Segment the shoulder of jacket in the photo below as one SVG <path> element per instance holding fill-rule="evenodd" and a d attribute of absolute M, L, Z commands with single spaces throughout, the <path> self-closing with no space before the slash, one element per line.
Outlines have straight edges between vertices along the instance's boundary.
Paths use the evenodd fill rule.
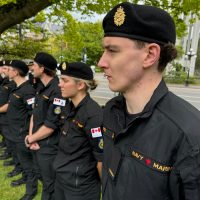
<path fill-rule="evenodd" d="M 200 146 L 200 136 L 199 132 L 200 128 L 200 111 L 198 110 L 193 106 L 189 103 L 183 99 L 170 92 L 157 104 L 157 109 L 169 119 L 172 123 L 176 124 L 176 125 L 191 142 L 198 143 Z"/>

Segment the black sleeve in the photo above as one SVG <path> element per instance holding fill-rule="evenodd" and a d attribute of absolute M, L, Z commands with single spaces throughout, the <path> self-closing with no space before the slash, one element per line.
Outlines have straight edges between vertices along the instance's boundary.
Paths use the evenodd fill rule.
<path fill-rule="evenodd" d="M 103 143 L 102 130 L 101 130 L 103 118 L 101 110 L 99 110 L 96 114 L 92 116 L 87 120 L 85 128 L 93 150 L 93 154 L 97 161 L 102 161 L 103 149 Z"/>
<path fill-rule="evenodd" d="M 26 91 L 26 95 L 25 93 L 23 97 L 24 104 L 25 104 L 28 111 L 29 111 L 29 115 L 33 114 L 32 113 L 33 107 L 35 100 L 35 90 L 33 88 L 29 88 L 27 92 Z"/>
<path fill-rule="evenodd" d="M 44 121 L 44 125 L 48 127 L 53 129 L 57 129 L 59 125 L 60 116 L 61 112 L 63 106 L 61 105 L 55 105 L 54 100 L 57 99 L 64 101 L 66 101 L 62 99 L 61 95 L 59 91 L 54 93 L 53 93 L 50 98 L 49 101 L 49 106 L 47 112 L 46 117 Z"/>
<path fill-rule="evenodd" d="M 184 161 L 184 166 L 180 166 L 180 175 L 183 187 L 182 186 L 183 191 L 180 192 L 184 195 L 184 199 L 191 200 L 199 200 L 200 198 L 200 153 L 197 154 L 197 155 L 192 158 L 192 156 L 189 158 L 185 160 L 187 160 L 186 165 Z"/>

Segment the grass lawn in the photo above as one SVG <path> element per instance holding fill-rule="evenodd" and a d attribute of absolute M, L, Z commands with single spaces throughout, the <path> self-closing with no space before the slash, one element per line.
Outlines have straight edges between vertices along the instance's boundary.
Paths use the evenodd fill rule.
<path fill-rule="evenodd" d="M 4 167 L 3 164 L 4 161 L 0 160 L 0 200 L 18 200 L 24 195 L 25 191 L 25 185 L 20 186 L 16 187 L 11 187 L 10 184 L 12 180 L 15 180 L 21 177 L 21 175 L 16 176 L 12 178 L 7 178 L 6 176 L 8 172 L 12 171 L 13 167 Z M 40 181 L 39 180 L 38 189 L 38 193 L 34 200 L 40 200 L 41 198 L 41 190 L 42 186 Z M 3 150 L 1 147 L 0 149 L 0 154 L 4 153 L 3 152 Z"/>

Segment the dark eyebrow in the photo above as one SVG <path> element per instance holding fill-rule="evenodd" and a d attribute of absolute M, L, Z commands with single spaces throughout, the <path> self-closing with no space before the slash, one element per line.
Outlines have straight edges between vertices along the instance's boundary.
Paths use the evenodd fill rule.
<path fill-rule="evenodd" d="M 117 49 L 115 50 L 119 49 L 119 46 L 115 45 L 103 45 L 103 48 L 106 49 Z"/>

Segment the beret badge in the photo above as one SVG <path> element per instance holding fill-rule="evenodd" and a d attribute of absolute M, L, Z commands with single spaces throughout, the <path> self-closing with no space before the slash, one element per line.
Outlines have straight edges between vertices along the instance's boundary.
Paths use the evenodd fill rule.
<path fill-rule="evenodd" d="M 123 7 L 120 6 L 115 13 L 114 18 L 114 22 L 116 26 L 120 26 L 124 23 L 125 19 L 125 15 L 126 17 Z"/>
<path fill-rule="evenodd" d="M 67 68 L 66 62 L 63 62 L 62 66 L 62 70 L 66 70 Z"/>

